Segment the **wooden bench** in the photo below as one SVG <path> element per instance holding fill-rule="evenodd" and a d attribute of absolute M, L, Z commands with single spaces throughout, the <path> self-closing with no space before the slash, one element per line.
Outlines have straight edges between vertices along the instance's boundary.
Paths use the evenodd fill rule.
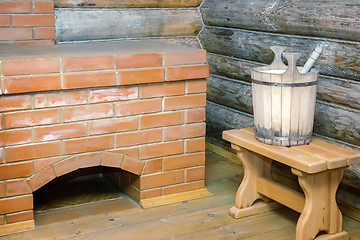
<path fill-rule="evenodd" d="M 256 140 L 253 128 L 239 129 L 223 131 L 223 138 L 232 143 L 232 148 L 237 151 L 237 155 L 244 167 L 244 178 L 240 186 L 237 191 L 235 206 L 230 209 L 230 215 L 236 218 L 242 217 L 266 211 L 271 210 L 273 205 L 261 202 L 253 204 L 256 200 L 261 199 L 267 203 L 272 199 L 300 213 L 301 214 L 296 227 L 296 240 L 323 239 L 349 239 L 348 233 L 342 230 L 342 215 L 336 203 L 336 192 L 343 175 L 343 170 L 352 164 L 360 163 L 360 152 L 358 152 L 316 139 L 313 139 L 309 145 L 296 146 L 292 147 L 281 147 L 264 144 Z M 271 180 L 271 164 L 274 160 L 284 164 L 290 166 L 292 173 L 298 176 L 299 183 L 305 195 L 275 182 Z M 325 232 L 325 234 L 317 236 L 319 232 Z"/>

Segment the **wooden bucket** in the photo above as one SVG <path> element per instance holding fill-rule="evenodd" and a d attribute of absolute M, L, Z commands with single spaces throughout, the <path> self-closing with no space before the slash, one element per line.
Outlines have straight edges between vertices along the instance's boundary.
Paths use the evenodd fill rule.
<path fill-rule="evenodd" d="M 313 124 L 316 98 L 318 71 L 313 69 L 308 73 L 302 75 L 299 71 L 300 68 L 296 67 L 296 63 L 301 54 L 297 53 L 283 53 L 288 62 L 288 67 L 281 61 L 281 56 L 286 47 L 275 46 L 271 48 L 275 55 L 273 62 L 269 66 L 258 67 L 251 69 L 254 118 L 256 140 L 270 145 L 291 146 L 310 144 L 313 128 Z"/>

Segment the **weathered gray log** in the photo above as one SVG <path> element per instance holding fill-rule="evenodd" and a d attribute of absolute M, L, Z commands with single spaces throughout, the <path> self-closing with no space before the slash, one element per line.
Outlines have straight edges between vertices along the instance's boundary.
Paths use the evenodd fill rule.
<path fill-rule="evenodd" d="M 237 80 L 211 75 L 207 80 L 207 99 L 212 102 L 238 110 L 249 114 L 253 114 L 252 97 L 252 88 L 250 83 L 245 82 Z"/>
<path fill-rule="evenodd" d="M 269 64 L 273 60 L 273 55 L 269 47 L 274 45 L 285 46 L 289 46 L 294 50 L 303 54 L 297 64 L 302 66 L 311 52 L 319 44 L 324 44 L 326 46 L 319 60 L 315 64 L 315 68 L 319 69 L 321 74 L 337 77 L 351 79 L 358 81 L 360 80 L 360 42 L 354 42 L 325 39 L 315 39 L 286 35 L 226 28 L 218 27 L 212 27 L 206 26 L 200 35 L 200 40 L 203 46 L 207 51 L 223 55 L 230 56 L 252 61 Z"/>
<path fill-rule="evenodd" d="M 207 100 L 206 113 L 206 135 L 217 139 L 222 141 L 222 132 L 225 130 L 234 129 L 238 129 L 253 126 L 253 117 L 250 115 L 218 104 L 208 101 Z"/>
<path fill-rule="evenodd" d="M 206 0 L 201 8 L 205 23 L 206 25 L 238 28 L 290 34 L 341 39 L 358 41 L 360 38 L 360 2 L 352 0 L 315 0 L 311 1 L 295 0 L 284 1 L 272 0 L 253 0 L 249 1 L 227 0 Z"/>
<path fill-rule="evenodd" d="M 360 82 L 321 75 L 320 74 L 317 91 L 317 99 L 323 101 L 360 110 Z M 242 81 L 251 82 L 250 69 L 256 67 L 264 65 L 256 62 L 252 62 L 240 59 L 220 55 L 208 53 L 207 58 L 210 68 L 210 74 L 221 76 L 232 79 L 237 79 Z"/>
<path fill-rule="evenodd" d="M 188 7 L 198 7 L 203 0 L 55 0 L 55 7 L 60 8 L 167 8 Z"/>
<path fill-rule="evenodd" d="M 77 41 L 101 39 L 113 39 L 151 37 L 178 36 L 196 36 L 202 27 L 202 24 L 199 12 L 195 9 L 108 9 L 94 10 L 56 9 L 55 14 L 56 41 Z"/>
<path fill-rule="evenodd" d="M 314 128 L 314 132 L 318 134 L 322 135 L 352 144 L 360 147 L 360 111 L 348 108 L 341 108 L 337 105 L 333 105 L 318 101 L 316 105 L 315 111 Z"/>

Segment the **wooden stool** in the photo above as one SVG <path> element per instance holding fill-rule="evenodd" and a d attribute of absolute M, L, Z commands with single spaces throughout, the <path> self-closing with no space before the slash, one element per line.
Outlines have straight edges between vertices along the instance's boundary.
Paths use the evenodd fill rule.
<path fill-rule="evenodd" d="M 257 199 L 261 199 L 268 203 L 269 198 L 286 206 L 300 213 L 301 214 L 296 227 L 296 240 L 305 240 L 314 239 L 321 230 L 327 233 L 319 236 L 315 239 L 349 239 L 348 233 L 342 230 L 342 215 L 336 203 L 336 192 L 343 175 L 343 170 L 351 164 L 360 163 L 360 153 L 355 151 L 322 141 L 314 138 L 309 145 L 296 146 L 292 147 L 281 147 L 269 145 L 260 142 L 255 139 L 253 128 L 249 128 L 238 130 L 229 130 L 223 132 L 223 138 L 232 143 L 232 148 L 236 150 L 238 157 L 242 163 L 244 168 L 244 178 L 240 186 L 237 191 L 235 206 L 230 209 L 230 215 L 236 218 L 247 216 L 271 210 L 273 205 L 264 203 L 254 204 Z M 274 160 L 284 164 L 290 166 L 293 174 L 297 175 L 301 187 L 305 195 L 274 182 L 271 178 L 271 164 Z"/>

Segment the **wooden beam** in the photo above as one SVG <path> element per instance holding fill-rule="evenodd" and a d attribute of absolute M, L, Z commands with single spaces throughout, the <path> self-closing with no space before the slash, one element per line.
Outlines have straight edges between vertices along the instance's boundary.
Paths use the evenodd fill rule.
<path fill-rule="evenodd" d="M 260 176 L 257 180 L 257 188 L 258 192 L 294 210 L 300 213 L 301 213 L 304 207 L 305 203 L 305 199 L 304 195 L 296 191 L 286 187 L 282 185 L 265 178 L 261 177 Z"/>
<path fill-rule="evenodd" d="M 213 196 L 213 194 L 209 192 L 206 188 L 202 188 L 204 189 L 201 189 L 179 193 L 168 195 L 141 200 L 141 206 L 146 209 L 147 208 L 151 208 L 170 204 L 197 199 L 207 197 Z"/>
<path fill-rule="evenodd" d="M 196 36 L 202 28 L 202 22 L 199 12 L 195 9 L 157 9 L 109 9 L 105 10 L 101 9 L 93 10 L 59 9 L 55 10 L 55 19 L 56 37 L 56 42 L 69 41 L 104 40 L 109 39 L 114 39 L 154 37 L 183 36 Z"/>
<path fill-rule="evenodd" d="M 241 164 L 241 163 L 239 159 L 236 154 L 233 153 L 224 149 L 213 144 L 212 143 L 206 142 L 206 149 L 219 155 L 232 161 L 236 163 Z"/>
<path fill-rule="evenodd" d="M 180 8 L 189 7 L 198 7 L 203 0 L 161 0 L 163 1 L 155 0 L 120 0 L 122 1 L 116 0 L 59 0 L 54 0 L 55 7 L 60 8 L 171 8 L 182 7 Z"/>
<path fill-rule="evenodd" d="M 0 236 L 21 232 L 28 231 L 35 229 L 35 225 L 34 220 L 27 220 L 29 221 L 25 221 L 9 224 L 7 224 L 0 226 Z"/>

